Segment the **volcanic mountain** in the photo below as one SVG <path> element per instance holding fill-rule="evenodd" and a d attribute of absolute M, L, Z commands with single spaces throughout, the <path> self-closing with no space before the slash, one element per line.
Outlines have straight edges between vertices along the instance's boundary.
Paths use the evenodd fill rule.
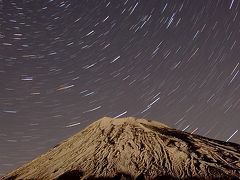
<path fill-rule="evenodd" d="M 71 137 L 44 154 L 25 165 L 3 177 L 4 180 L 17 179 L 37 179 L 41 180 L 50 179 L 66 180 L 77 179 L 173 179 L 240 179 L 240 145 L 233 143 L 215 140 L 177 130 L 155 121 L 132 118 L 134 117 L 116 119 L 105 117 L 90 125 L 75 135 Z"/>

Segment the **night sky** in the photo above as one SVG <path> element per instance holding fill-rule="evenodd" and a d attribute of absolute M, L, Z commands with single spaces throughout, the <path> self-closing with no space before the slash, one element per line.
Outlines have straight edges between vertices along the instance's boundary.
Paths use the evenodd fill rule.
<path fill-rule="evenodd" d="M 36 157 L 66 138 L 72 135 L 96 120 L 104 116 L 117 117 L 133 116 L 156 120 L 178 129 L 225 141 L 240 143 L 240 0 L 234 0 L 136 0 L 0 0 L 0 175 L 9 171 Z"/>

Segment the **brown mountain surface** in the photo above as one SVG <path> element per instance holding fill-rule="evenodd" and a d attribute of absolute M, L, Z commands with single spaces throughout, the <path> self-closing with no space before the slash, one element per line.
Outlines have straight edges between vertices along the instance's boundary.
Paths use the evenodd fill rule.
<path fill-rule="evenodd" d="M 3 177 L 4 180 L 17 179 L 38 179 L 42 180 L 47 179 L 122 179 L 225 179 L 240 179 L 240 145 L 233 143 L 215 140 L 177 130 L 155 121 L 132 118 L 122 118 L 116 119 L 105 117 L 90 125 L 75 135 L 71 137 L 44 154 L 25 165 Z"/>

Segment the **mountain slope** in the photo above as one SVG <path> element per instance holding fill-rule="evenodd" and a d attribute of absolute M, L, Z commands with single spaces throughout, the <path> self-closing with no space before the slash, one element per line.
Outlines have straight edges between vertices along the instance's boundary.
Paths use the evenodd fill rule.
<path fill-rule="evenodd" d="M 62 143 L 36 159 L 5 176 L 3 179 L 92 179 L 96 178 L 133 179 L 157 179 L 161 178 L 168 179 L 191 179 L 195 176 L 195 179 L 240 179 L 240 145 L 210 139 L 176 130 L 158 122 L 132 118 L 122 118 L 116 119 L 105 117 L 90 125 L 80 132 L 66 140 Z"/>

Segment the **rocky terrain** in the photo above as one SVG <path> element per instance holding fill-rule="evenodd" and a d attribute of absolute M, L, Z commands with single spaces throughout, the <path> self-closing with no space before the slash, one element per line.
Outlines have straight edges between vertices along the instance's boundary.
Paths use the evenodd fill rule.
<path fill-rule="evenodd" d="M 17 179 L 56 179 L 60 180 L 65 179 L 137 179 L 226 179 L 240 179 L 240 145 L 234 143 L 226 142 L 210 139 L 200 136 L 176 130 L 158 122 L 148 120 L 132 118 L 122 118 L 116 119 L 105 117 L 90 125 L 75 135 L 66 140 L 49 151 L 25 165 L 3 177 L 4 180 Z"/>

